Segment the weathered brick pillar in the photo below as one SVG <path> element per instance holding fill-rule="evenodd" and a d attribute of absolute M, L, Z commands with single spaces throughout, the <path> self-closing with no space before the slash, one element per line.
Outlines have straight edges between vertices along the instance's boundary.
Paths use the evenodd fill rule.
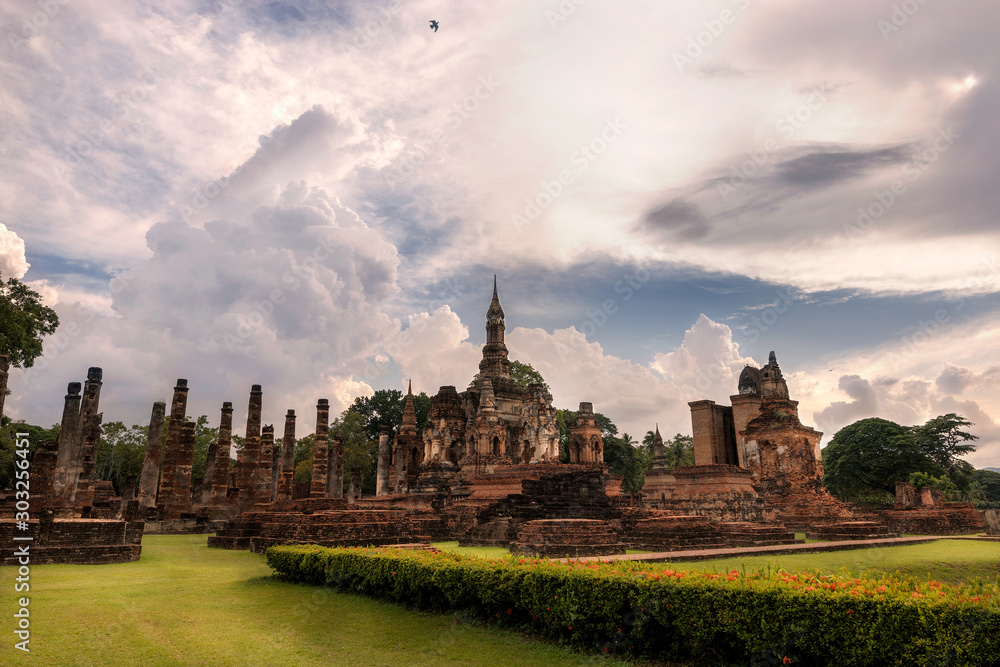
<path fill-rule="evenodd" d="M 317 417 L 312 456 L 313 469 L 309 497 L 314 498 L 326 497 L 329 460 L 328 446 L 329 430 L 328 424 L 329 414 L 329 404 L 328 399 L 319 399 L 317 406 Z"/>
<path fill-rule="evenodd" d="M 198 497 L 198 502 L 201 506 L 210 504 L 212 481 L 214 474 L 215 461 L 218 444 L 218 438 L 211 440 L 207 453 L 203 479 Z"/>
<path fill-rule="evenodd" d="M 296 416 L 294 410 L 289 409 L 286 413 L 280 464 L 280 474 L 276 496 L 276 500 L 291 500 L 294 477 L 295 420 Z"/>
<path fill-rule="evenodd" d="M 240 463 L 238 484 L 239 490 L 239 509 L 244 510 L 251 508 L 255 501 L 255 472 L 260 455 L 260 441 L 262 398 L 261 385 L 252 385 L 249 402 L 245 441 L 244 447 L 238 458 Z"/>
<path fill-rule="evenodd" d="M 225 504 L 228 491 L 230 466 L 232 422 L 233 408 L 231 402 L 224 402 L 221 412 L 221 416 L 212 481 L 210 504 L 214 506 Z"/>
<path fill-rule="evenodd" d="M 362 497 L 362 476 L 360 467 L 352 467 L 351 470 L 350 481 L 348 489 L 348 500 L 349 504 L 353 504 Z"/>
<path fill-rule="evenodd" d="M 389 480 L 391 461 L 391 449 L 389 441 L 389 428 L 383 427 L 380 431 L 379 440 L 377 477 L 376 496 L 386 495 L 391 494 Z"/>
<path fill-rule="evenodd" d="M 708 465 L 714 463 L 715 439 L 716 435 L 715 414 L 715 402 L 710 400 L 701 400 L 688 403 L 691 412 L 694 454 L 695 458 L 695 465 Z"/>
<path fill-rule="evenodd" d="M 102 414 L 88 413 L 84 415 L 82 456 L 79 465 L 79 474 L 76 481 L 73 497 L 73 504 L 77 509 L 93 504 L 94 484 L 96 477 L 97 454 L 101 433 Z"/>
<path fill-rule="evenodd" d="M 88 377 L 83 389 L 83 394 L 77 419 L 76 427 L 72 430 L 73 436 L 69 443 L 71 449 L 68 453 L 68 459 L 64 474 L 55 475 L 65 480 L 61 494 L 67 506 L 80 505 L 77 501 L 77 494 L 84 465 L 84 461 L 88 456 L 96 469 L 96 453 L 97 441 L 87 441 L 88 434 L 94 436 L 93 429 L 96 428 L 96 439 L 100 438 L 100 420 L 97 421 L 96 426 L 92 424 L 92 417 L 97 414 L 102 383 L 102 368 L 92 366 L 88 371 Z M 88 447 L 92 447 L 94 451 L 88 455 Z M 87 424 L 91 424 L 89 432 Z"/>
<path fill-rule="evenodd" d="M 144 507 L 154 507 L 156 503 L 163 443 L 163 435 L 166 407 L 165 402 L 154 402 L 147 434 L 147 440 L 145 456 L 139 483 L 138 500 L 140 505 Z"/>
<path fill-rule="evenodd" d="M 277 495 L 277 490 L 280 473 L 282 450 L 282 442 L 275 441 L 273 448 L 272 455 L 271 467 L 270 493 L 269 502 L 275 502 Z"/>
<path fill-rule="evenodd" d="M 177 437 L 177 448 L 175 452 L 175 469 L 173 489 L 171 495 L 167 497 L 165 505 L 165 520 L 179 519 L 182 514 L 187 514 L 191 512 L 191 477 L 196 429 L 196 423 L 192 421 L 185 421 L 179 425 Z"/>
<path fill-rule="evenodd" d="M 165 512 L 168 505 L 174 504 L 173 497 L 178 491 L 176 481 L 179 458 L 181 426 L 186 422 L 186 406 L 188 390 L 186 379 L 178 379 L 173 393 L 168 424 L 166 428 L 166 437 L 162 455 L 159 491 L 157 495 L 156 507 L 163 508 Z M 182 493 L 190 493 L 185 488 Z"/>
<path fill-rule="evenodd" d="M 393 455 L 394 475 L 396 487 L 391 491 L 396 494 L 403 494 L 408 493 L 407 462 L 408 455 L 404 444 L 401 440 L 399 434 L 395 436 Z"/>
<path fill-rule="evenodd" d="M 64 506 L 71 505 L 71 500 L 74 489 L 73 471 L 80 457 L 82 446 L 82 425 L 80 417 L 81 399 L 81 382 L 72 382 L 68 384 L 58 439 L 58 452 L 52 480 L 55 495 L 61 499 L 58 504 Z"/>
<path fill-rule="evenodd" d="M 262 431 L 260 453 L 256 476 L 256 489 L 255 500 L 259 503 L 271 503 L 272 489 L 272 473 L 274 442 L 274 425 L 264 425 Z"/>
<path fill-rule="evenodd" d="M 2 421 L 3 412 L 9 377 L 9 357 L 5 355 L 0 355 L 0 421 Z"/>
<path fill-rule="evenodd" d="M 338 429 L 334 432 L 333 439 L 333 445 L 330 449 L 329 454 L 329 471 L 328 478 L 327 497 L 339 499 L 343 498 L 344 480 L 344 432 Z"/>

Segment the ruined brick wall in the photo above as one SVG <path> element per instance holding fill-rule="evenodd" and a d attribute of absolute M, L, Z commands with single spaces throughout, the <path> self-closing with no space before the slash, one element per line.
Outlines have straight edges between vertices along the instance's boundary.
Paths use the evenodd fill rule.
<path fill-rule="evenodd" d="M 233 408 L 231 402 L 224 402 L 221 411 L 220 424 L 216 449 L 216 456 L 213 462 L 214 466 L 209 504 L 215 507 L 226 504 L 229 487 L 231 453 Z"/>

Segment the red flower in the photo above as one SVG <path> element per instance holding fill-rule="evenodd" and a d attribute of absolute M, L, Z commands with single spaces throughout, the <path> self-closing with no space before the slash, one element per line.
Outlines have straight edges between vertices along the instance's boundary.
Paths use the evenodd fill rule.
<path fill-rule="evenodd" d="M 789 664 L 793 661 L 787 656 L 786 655 L 783 659 L 783 664 Z"/>
<path fill-rule="evenodd" d="M 512 608 L 509 608 L 507 612 L 508 615 L 512 614 Z"/>
<path fill-rule="evenodd" d="M 567 627 L 571 632 L 572 630 L 573 629 L 571 625 Z"/>

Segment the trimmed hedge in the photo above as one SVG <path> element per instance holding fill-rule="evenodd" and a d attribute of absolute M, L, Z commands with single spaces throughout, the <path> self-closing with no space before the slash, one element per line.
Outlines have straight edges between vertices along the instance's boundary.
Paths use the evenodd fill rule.
<path fill-rule="evenodd" d="M 268 565 L 286 580 L 325 586 L 440 611 L 461 610 L 502 624 L 515 626 L 573 645 L 600 652 L 728 664 L 875 665 L 991 665 L 1000 663 L 1000 587 L 996 583 L 955 586 L 898 576 L 878 580 L 768 572 L 686 573 L 647 563 L 584 564 L 510 558 L 493 560 L 399 549 L 327 548 L 307 545 L 271 547 L 266 554 Z"/>

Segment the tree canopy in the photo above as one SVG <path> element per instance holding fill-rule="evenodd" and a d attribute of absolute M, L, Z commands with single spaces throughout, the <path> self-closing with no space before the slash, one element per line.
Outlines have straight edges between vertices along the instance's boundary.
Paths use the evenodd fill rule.
<path fill-rule="evenodd" d="M 405 400 L 405 395 L 399 390 L 379 389 L 371 397 L 363 396 L 357 397 L 349 408 L 362 417 L 364 430 L 368 437 L 377 441 L 382 427 L 387 427 L 390 432 L 390 439 L 398 432 L 402 422 Z M 424 391 L 414 397 L 414 406 L 418 432 L 422 432 L 427 423 L 431 400 Z"/>
<path fill-rule="evenodd" d="M 42 338 L 55 332 L 59 322 L 58 317 L 54 310 L 42 304 L 40 295 L 14 278 L 9 278 L 5 284 L 0 277 L 0 355 L 7 355 L 12 366 L 19 368 L 27 368 L 32 366 L 36 358 L 42 354 Z"/>
<path fill-rule="evenodd" d="M 511 362 L 511 374 L 512 378 L 518 385 L 526 387 L 533 383 L 542 384 L 546 392 L 550 392 L 550 388 L 540 373 L 531 364 L 521 362 L 516 360 Z"/>
<path fill-rule="evenodd" d="M 971 424 L 961 416 L 951 413 L 933 418 L 923 425 L 907 427 L 879 418 L 864 419 L 844 427 L 837 432 L 823 451 L 824 483 L 830 491 L 844 499 L 852 499 L 874 492 L 895 493 L 895 482 L 907 480 L 912 473 L 923 473 L 933 476 L 947 475 L 963 491 L 968 491 L 973 466 L 956 457 L 975 450 L 975 446 L 963 443 L 977 439 L 974 435 L 960 429 Z"/>

